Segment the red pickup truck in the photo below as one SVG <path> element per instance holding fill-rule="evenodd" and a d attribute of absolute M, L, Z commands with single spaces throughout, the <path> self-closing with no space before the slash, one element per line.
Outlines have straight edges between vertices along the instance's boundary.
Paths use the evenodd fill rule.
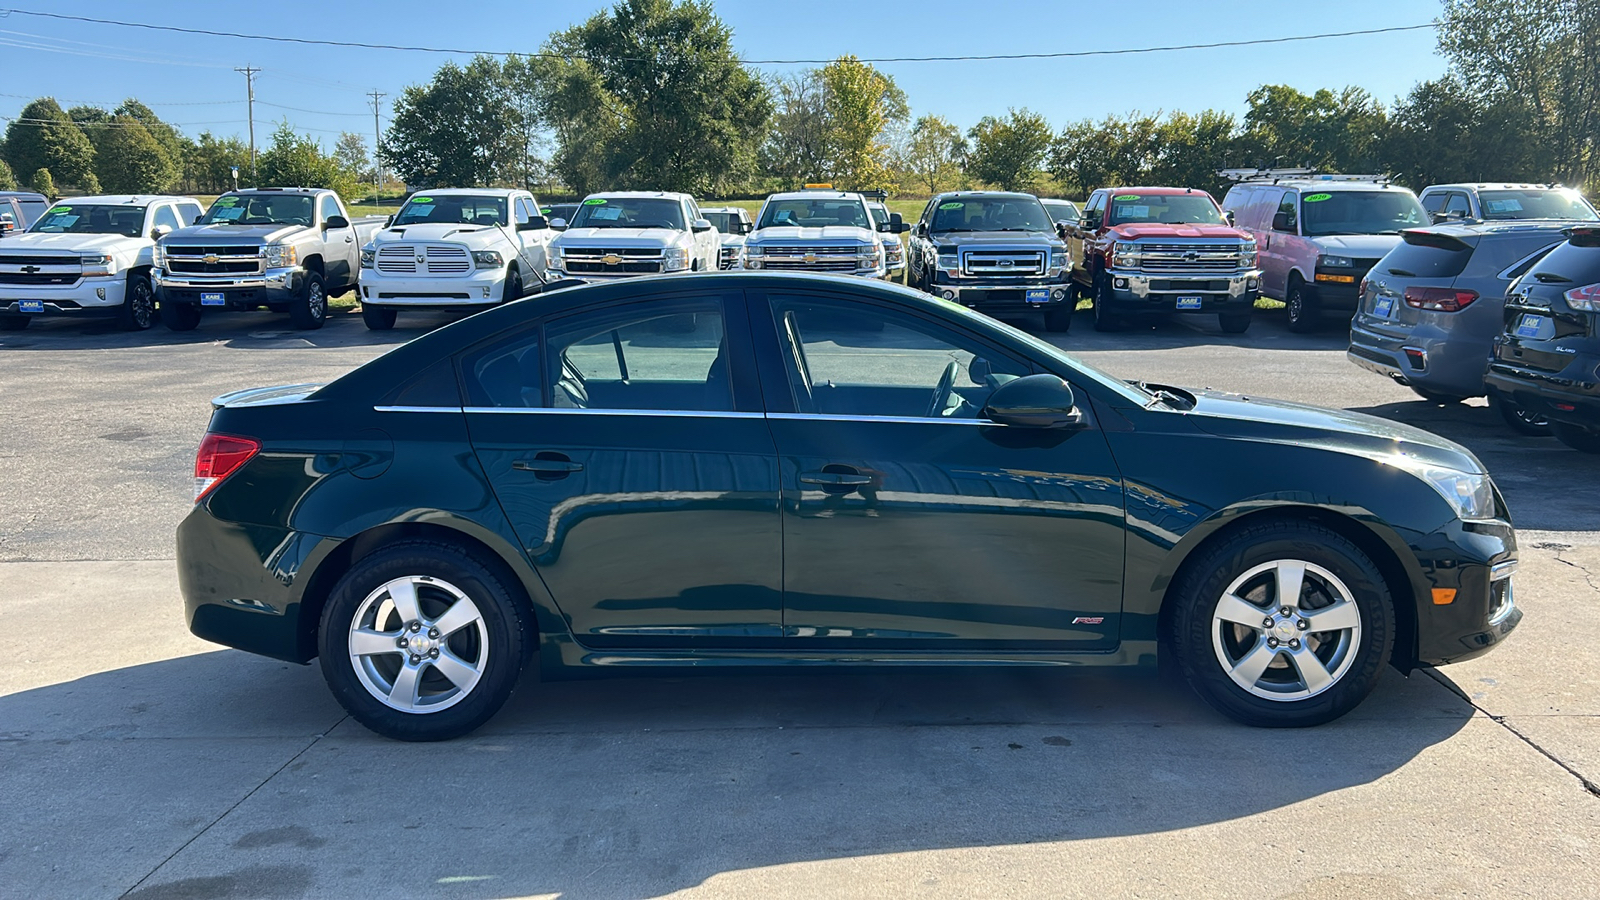
<path fill-rule="evenodd" d="M 1246 332 L 1261 285 L 1255 241 L 1245 232 L 1232 226 L 1212 196 L 1201 190 L 1166 187 L 1120 187 L 1098 189 L 1091 194 L 1075 227 L 1063 222 L 1057 229 L 1070 248 L 1071 277 L 1078 291 L 1093 298 L 1095 328 L 1103 332 L 1118 329 L 1128 318 L 1183 313 L 1217 313 L 1223 332 Z"/>

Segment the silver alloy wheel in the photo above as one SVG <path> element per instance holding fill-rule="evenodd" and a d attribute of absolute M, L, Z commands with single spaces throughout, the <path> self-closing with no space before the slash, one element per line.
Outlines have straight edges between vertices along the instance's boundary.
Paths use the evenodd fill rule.
<path fill-rule="evenodd" d="M 482 613 L 472 599 L 450 583 L 428 576 L 407 576 L 384 583 L 366 597 L 352 619 L 347 642 L 350 662 L 361 684 L 379 701 L 401 712 L 425 714 L 445 710 L 466 698 L 478 683 L 488 659 L 488 636 Z"/>
<path fill-rule="evenodd" d="M 1276 701 L 1297 701 L 1316 696 L 1336 685 L 1351 667 L 1361 646 L 1362 623 L 1360 611 L 1348 587 L 1329 570 L 1301 560 L 1281 559 L 1254 566 L 1236 578 L 1219 599 L 1213 615 L 1213 647 L 1218 661 L 1236 684 L 1256 697 Z"/>
<path fill-rule="evenodd" d="M 321 320 L 326 315 L 327 299 L 323 286 L 317 282 L 312 282 L 307 287 L 307 293 L 306 304 L 308 312 L 313 320 Z"/>

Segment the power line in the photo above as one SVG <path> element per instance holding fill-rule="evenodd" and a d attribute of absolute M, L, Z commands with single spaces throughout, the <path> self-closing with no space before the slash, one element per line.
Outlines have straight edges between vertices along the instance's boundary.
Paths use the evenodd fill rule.
<path fill-rule="evenodd" d="M 279 109 L 311 114 L 349 117 L 360 116 L 364 117 L 364 113 L 322 111 L 307 109 L 279 104 L 266 101 L 257 101 L 258 104 Z"/>
<path fill-rule="evenodd" d="M 1291 36 L 1152 47 L 1036 53 L 902 57 L 861 57 L 860 61 L 866 63 L 892 63 L 1058 59 L 1239 47 L 1413 31 L 1438 28 L 1437 22 L 1420 24 Z M 507 51 L 386 44 L 252 34 L 124 21 L 18 9 L 0 9 L 0 16 L 13 14 L 105 25 L 217 37 L 334 47 L 464 55 L 511 56 L 554 58 L 568 58 L 567 55 L 537 51 L 522 53 Z M 741 63 L 753 65 L 829 64 L 833 59 L 797 59 L 742 59 Z M 612 57 L 617 60 L 640 61 L 638 57 Z"/>

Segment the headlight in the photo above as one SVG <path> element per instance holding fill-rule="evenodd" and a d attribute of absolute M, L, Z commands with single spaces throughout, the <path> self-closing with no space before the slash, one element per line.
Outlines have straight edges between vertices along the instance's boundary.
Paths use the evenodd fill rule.
<path fill-rule="evenodd" d="M 1066 261 L 1066 254 L 1064 250 L 1052 248 L 1049 254 L 1049 268 L 1053 270 L 1059 270 L 1065 267 Z"/>
<path fill-rule="evenodd" d="M 1356 266 L 1352 258 L 1340 256 L 1324 255 L 1318 257 L 1317 268 L 1353 268 Z"/>
<path fill-rule="evenodd" d="M 152 265 L 157 268 L 164 268 L 165 260 L 165 255 L 164 250 L 161 244 L 157 243 L 152 249 Z"/>
<path fill-rule="evenodd" d="M 668 247 L 663 254 L 663 271 L 670 272 L 681 271 L 687 268 L 687 257 L 686 250 L 681 247 Z"/>
<path fill-rule="evenodd" d="M 1115 255 L 1120 256 L 1139 253 L 1139 245 L 1132 242 L 1116 242 L 1113 246 L 1113 251 Z"/>
<path fill-rule="evenodd" d="M 482 269 L 499 269 L 503 264 L 503 259 L 498 251 L 488 250 L 476 250 L 471 252 L 475 267 Z"/>
<path fill-rule="evenodd" d="M 1254 265 L 1257 261 L 1257 243 L 1253 240 L 1247 240 L 1241 243 L 1241 254 L 1246 265 Z"/>
<path fill-rule="evenodd" d="M 942 250 L 938 253 L 937 264 L 940 269 L 950 270 L 955 271 L 958 267 L 958 254 L 954 249 L 946 251 Z"/>
<path fill-rule="evenodd" d="M 857 255 L 861 260 L 876 260 L 878 256 L 878 250 L 875 246 L 867 245 L 858 248 Z"/>
<path fill-rule="evenodd" d="M 290 267 L 296 265 L 298 260 L 297 249 L 293 244 L 269 244 L 264 246 L 262 252 L 268 268 L 277 268 Z"/>
<path fill-rule="evenodd" d="M 84 254 L 80 258 L 84 276 L 109 276 L 116 272 L 115 258 L 106 254 Z"/>
<path fill-rule="evenodd" d="M 747 245 L 743 247 L 743 255 L 746 257 L 758 257 L 762 256 L 764 252 L 762 246 Z"/>
<path fill-rule="evenodd" d="M 1489 519 L 1495 517 L 1495 506 L 1491 481 L 1487 474 L 1470 473 L 1448 468 L 1429 465 L 1408 457 L 1390 457 L 1386 462 L 1413 474 L 1430 484 L 1452 507 L 1461 519 Z"/>
<path fill-rule="evenodd" d="M 375 252 L 371 246 L 365 246 L 360 251 L 360 264 L 361 268 L 373 268 Z"/>

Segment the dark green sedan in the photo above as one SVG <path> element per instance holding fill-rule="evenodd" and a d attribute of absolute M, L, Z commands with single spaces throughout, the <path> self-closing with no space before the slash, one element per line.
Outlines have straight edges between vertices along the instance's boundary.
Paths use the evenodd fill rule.
<path fill-rule="evenodd" d="M 1061 666 L 1147 666 L 1169 653 L 1200 695 L 1225 714 L 1256 726 L 1301 726 L 1328 722 L 1355 707 L 1373 688 L 1385 663 L 1407 671 L 1484 654 L 1521 620 L 1511 594 L 1518 549 L 1504 502 L 1477 458 L 1429 433 L 1359 414 L 1115 379 L 996 321 L 900 287 L 827 276 L 730 273 L 641 279 L 553 292 L 484 312 L 407 343 L 329 384 L 256 389 L 220 396 L 196 461 L 196 505 L 176 535 L 180 577 L 191 630 L 207 640 L 289 661 L 319 659 L 329 687 L 357 721 L 394 739 L 431 740 L 464 735 L 493 716 L 535 659 L 545 677 L 611 668 L 987 664 Z"/>

